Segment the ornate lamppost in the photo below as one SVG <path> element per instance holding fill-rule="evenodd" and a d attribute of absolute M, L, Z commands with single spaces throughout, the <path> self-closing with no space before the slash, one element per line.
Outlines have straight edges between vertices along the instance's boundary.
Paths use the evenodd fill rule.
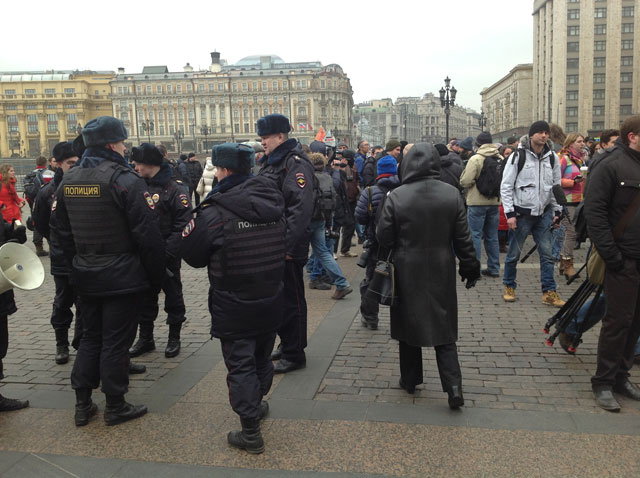
<path fill-rule="evenodd" d="M 485 114 L 481 108 L 481 111 L 479 121 L 479 125 L 482 131 L 484 131 L 485 128 L 487 123 L 487 118 Z"/>
<path fill-rule="evenodd" d="M 211 129 L 206 125 L 203 125 L 201 128 L 201 132 L 205 137 L 205 153 L 209 152 L 208 151 L 208 142 L 207 138 L 210 133 L 211 133 Z"/>
<path fill-rule="evenodd" d="M 184 138 L 184 134 L 181 128 L 175 132 L 173 136 L 178 150 L 178 154 L 181 154 L 182 139 Z"/>
<path fill-rule="evenodd" d="M 450 86 L 451 79 L 447 76 L 444 81 L 445 81 L 445 86 L 439 90 L 441 105 L 444 110 L 446 118 L 446 139 L 445 143 L 449 143 L 449 127 L 450 107 L 453 107 L 455 104 L 455 99 L 457 92 L 454 86 Z"/>
<path fill-rule="evenodd" d="M 148 141 L 150 144 L 150 136 L 151 134 L 154 130 L 154 124 L 153 120 L 146 120 L 142 121 L 141 126 L 144 132 L 146 132 L 148 136 Z"/>

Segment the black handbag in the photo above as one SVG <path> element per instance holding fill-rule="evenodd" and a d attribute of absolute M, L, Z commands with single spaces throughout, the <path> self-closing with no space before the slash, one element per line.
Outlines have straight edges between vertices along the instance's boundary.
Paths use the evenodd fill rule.
<path fill-rule="evenodd" d="M 371 280 L 367 292 L 375 300 L 381 305 L 394 306 L 398 304 L 399 300 L 397 293 L 397 285 L 395 279 L 395 269 L 394 265 L 391 261 L 391 251 L 386 260 L 378 260 Z"/>

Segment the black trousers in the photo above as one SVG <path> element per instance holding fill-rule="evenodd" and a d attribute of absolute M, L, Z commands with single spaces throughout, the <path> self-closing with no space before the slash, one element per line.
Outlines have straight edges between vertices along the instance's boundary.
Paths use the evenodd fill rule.
<path fill-rule="evenodd" d="M 455 343 L 435 346 L 436 359 L 443 392 L 449 391 L 451 386 L 456 385 L 461 385 L 462 381 L 462 377 L 457 352 L 457 348 Z M 416 347 L 399 340 L 400 371 L 403 382 L 409 386 L 423 383 L 422 351 L 421 347 Z"/>
<path fill-rule="evenodd" d="M 348 253 L 351 247 L 351 242 L 353 238 L 355 231 L 355 209 L 358 201 L 348 202 L 348 212 L 350 216 L 350 223 L 342 227 L 342 232 L 341 253 Z"/>
<path fill-rule="evenodd" d="M 625 258 L 623 268 L 618 270 L 606 270 L 604 285 L 604 293 L 607 299 L 607 312 L 602 322 L 597 351 L 597 366 L 595 375 L 591 379 L 592 387 L 612 386 L 624 382 L 629 376 L 629 371 L 633 365 L 634 349 L 640 335 L 640 260 Z"/>
<path fill-rule="evenodd" d="M 51 324 L 54 329 L 69 329 L 74 315 L 71 308 L 76 302 L 77 296 L 76 289 L 69 281 L 69 276 L 63 275 L 54 275 L 55 293 L 51 318 Z"/>
<path fill-rule="evenodd" d="M 193 193 L 194 197 L 195 206 L 198 206 L 200 203 L 200 196 L 194 189 Z"/>
<path fill-rule="evenodd" d="M 175 325 L 181 324 L 186 320 L 185 315 L 186 310 L 183 296 L 180 269 L 180 261 L 172 261 L 169 265 L 169 270 L 173 273 L 173 277 L 165 276 L 162 283 L 162 289 L 165 295 L 165 301 L 164 310 L 167 314 L 166 324 Z M 140 301 L 141 301 L 139 321 L 141 325 L 152 325 L 157 317 L 159 310 L 158 300 L 160 295 L 149 292 L 142 295 Z"/>
<path fill-rule="evenodd" d="M 282 358 L 295 362 L 301 362 L 306 360 L 304 351 L 307 345 L 307 308 L 303 275 L 303 268 L 306 261 L 297 261 L 287 260 L 285 263 L 284 286 L 284 305 L 283 322 L 277 333 L 281 340 Z"/>
<path fill-rule="evenodd" d="M 8 315 L 0 315 L 0 379 L 4 379 L 3 368 L 3 363 L 2 361 L 6 356 L 8 349 Z"/>
<path fill-rule="evenodd" d="M 71 374 L 71 381 L 73 389 L 96 389 L 101 382 L 103 391 L 106 395 L 123 396 L 128 390 L 129 349 L 134 340 L 137 326 L 139 303 L 139 294 L 117 295 L 119 296 L 98 297 L 80 296 L 78 300 L 80 304 L 80 318 L 83 324 L 83 334 Z"/>
<path fill-rule="evenodd" d="M 243 419 L 254 419 L 258 417 L 259 406 L 262 399 L 270 390 L 273 377 L 273 366 L 270 356 L 274 346 L 276 332 L 256 338 L 232 340 L 221 340 L 222 354 L 228 371 L 227 378 L 227 385 L 229 389 L 229 399 L 233 410 Z"/>
<path fill-rule="evenodd" d="M 368 322 L 378 324 L 379 303 L 371 295 L 366 293 L 373 276 L 377 260 L 377 247 L 370 247 L 369 254 L 367 261 L 365 271 L 365 276 L 360 283 L 360 292 L 361 302 L 360 309 L 362 317 Z"/>

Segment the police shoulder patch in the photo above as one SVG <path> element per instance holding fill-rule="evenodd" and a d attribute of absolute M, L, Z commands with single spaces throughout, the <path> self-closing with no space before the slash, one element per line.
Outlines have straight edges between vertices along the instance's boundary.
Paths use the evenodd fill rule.
<path fill-rule="evenodd" d="M 195 223 L 194 219 L 191 219 L 188 224 L 184 227 L 182 234 L 182 237 L 185 238 L 189 236 L 193 231 L 195 228 Z"/>
<path fill-rule="evenodd" d="M 296 179 L 295 179 L 297 184 L 300 188 L 304 188 L 306 185 L 306 178 L 304 173 L 296 173 Z"/>
<path fill-rule="evenodd" d="M 54 199 L 53 204 L 52 202 L 51 210 L 52 212 L 56 210 L 57 204 L 57 199 Z"/>
<path fill-rule="evenodd" d="M 178 198 L 179 198 L 180 202 L 183 206 L 183 207 L 187 208 L 190 206 L 188 197 L 184 194 L 180 194 Z"/>
<path fill-rule="evenodd" d="M 155 209 L 155 204 L 152 198 L 148 192 L 144 192 L 144 194 L 143 195 L 147 204 L 150 209 Z"/>

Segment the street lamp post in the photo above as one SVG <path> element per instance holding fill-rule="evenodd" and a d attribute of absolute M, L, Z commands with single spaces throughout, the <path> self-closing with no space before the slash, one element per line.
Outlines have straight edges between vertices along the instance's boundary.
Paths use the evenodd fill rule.
<path fill-rule="evenodd" d="M 446 139 L 445 143 L 449 143 L 449 127 L 450 107 L 453 107 L 455 104 L 455 99 L 457 92 L 454 86 L 450 86 L 451 79 L 447 76 L 444 81 L 445 81 L 445 86 L 439 90 L 441 105 L 444 109 L 446 120 Z"/>
<path fill-rule="evenodd" d="M 181 153 L 181 145 L 182 139 L 184 135 L 183 131 L 180 129 L 175 132 L 173 136 L 177 146 L 179 156 Z"/>
<path fill-rule="evenodd" d="M 148 141 L 150 144 L 150 136 L 151 134 L 154 130 L 154 122 L 151 120 L 146 120 L 142 121 L 141 126 L 144 132 L 146 132 L 148 136 Z"/>
<path fill-rule="evenodd" d="M 485 114 L 481 108 L 481 111 L 479 121 L 479 126 L 483 132 L 487 123 L 487 118 Z"/>
<path fill-rule="evenodd" d="M 201 132 L 205 137 L 205 153 L 208 153 L 208 141 L 207 139 L 208 135 L 211 131 L 207 125 L 203 125 L 201 128 Z"/>

